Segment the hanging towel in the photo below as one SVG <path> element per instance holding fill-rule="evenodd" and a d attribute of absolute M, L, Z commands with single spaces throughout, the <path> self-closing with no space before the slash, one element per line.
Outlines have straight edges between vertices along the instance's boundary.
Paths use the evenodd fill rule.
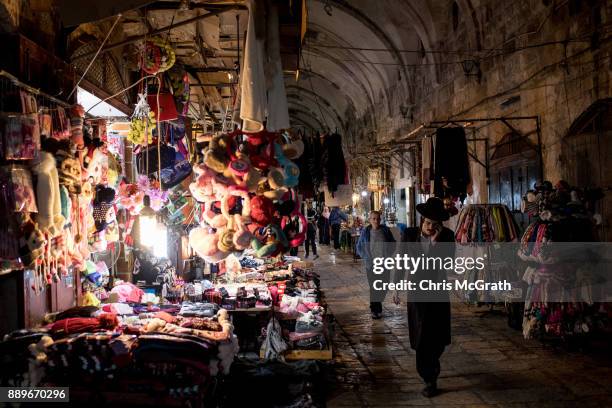
<path fill-rule="evenodd" d="M 268 87 L 267 116 L 267 129 L 271 131 L 279 131 L 290 127 L 288 108 L 280 51 L 279 25 L 278 20 L 278 6 L 270 0 L 267 0 L 268 11 L 267 22 L 267 48 L 265 65 L 266 77 L 271 79 Z"/>
<path fill-rule="evenodd" d="M 267 130 L 276 131 L 290 127 L 287 101 L 280 55 L 280 45 L 277 7 L 270 1 L 260 1 L 250 0 L 248 3 L 249 17 L 242 73 L 240 108 L 240 116 L 243 121 L 243 130 L 247 132 L 257 132 L 264 129 L 264 123 L 267 119 Z M 256 27 L 257 21 L 265 21 L 265 33 L 258 37 Z"/>
<path fill-rule="evenodd" d="M 265 120 L 266 100 L 266 84 L 264 66 L 264 38 L 257 39 L 255 27 L 257 14 L 263 19 L 263 11 L 260 6 L 256 6 L 256 2 L 253 0 L 248 1 L 249 15 L 242 70 L 240 117 L 243 121 L 243 130 L 249 132 L 257 132 L 263 130 L 263 121 Z"/>

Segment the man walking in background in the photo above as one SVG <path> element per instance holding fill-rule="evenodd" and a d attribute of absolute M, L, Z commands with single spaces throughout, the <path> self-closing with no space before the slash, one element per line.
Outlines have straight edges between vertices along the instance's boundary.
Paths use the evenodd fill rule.
<path fill-rule="evenodd" d="M 334 243 L 334 249 L 340 249 L 340 233 L 341 223 L 348 221 L 348 216 L 344 213 L 337 207 L 333 207 L 330 214 L 329 218 L 329 222 L 331 226 L 333 243 Z"/>
<path fill-rule="evenodd" d="M 381 274 L 377 275 L 373 273 L 373 259 L 379 257 L 389 257 L 394 255 L 395 251 L 395 240 L 390 230 L 387 226 L 381 224 L 381 213 L 378 211 L 372 211 L 369 217 L 370 225 L 362 229 L 356 248 L 358 254 L 363 259 L 370 290 L 370 307 L 373 320 L 382 318 L 382 303 L 386 295 L 386 291 L 375 291 L 372 284 L 376 280 L 380 280 L 384 282 L 389 282 L 390 271 L 386 271 Z"/>

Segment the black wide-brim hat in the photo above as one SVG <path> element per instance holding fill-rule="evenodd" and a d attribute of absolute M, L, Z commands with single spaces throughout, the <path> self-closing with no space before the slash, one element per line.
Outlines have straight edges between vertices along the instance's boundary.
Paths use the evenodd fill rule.
<path fill-rule="evenodd" d="M 445 221 L 450 218 L 450 214 L 445 210 L 443 201 L 439 198 L 435 197 L 430 197 L 426 203 L 417 204 L 416 209 L 423 217 L 436 221 Z"/>

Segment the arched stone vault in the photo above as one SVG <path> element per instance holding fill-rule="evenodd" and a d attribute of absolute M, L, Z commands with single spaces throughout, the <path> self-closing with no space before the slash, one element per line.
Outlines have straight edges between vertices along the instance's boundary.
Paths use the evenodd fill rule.
<path fill-rule="evenodd" d="M 410 1 L 386 0 L 307 0 L 308 28 L 302 50 L 300 62 L 300 78 L 286 77 L 290 108 L 295 106 L 299 111 L 300 121 L 304 123 L 304 116 L 310 114 L 323 117 L 318 122 L 332 122 L 349 133 L 348 125 L 367 126 L 371 131 L 386 130 L 390 119 L 397 118 L 403 105 L 414 106 L 415 79 L 413 73 L 415 65 L 426 64 L 428 69 L 435 81 L 437 73 L 433 65 L 441 59 L 437 54 L 428 52 L 422 54 L 413 51 L 434 49 L 439 46 L 439 36 L 433 28 L 440 19 L 441 11 L 424 0 Z M 471 0 L 462 0 L 462 7 L 467 8 L 466 4 Z"/>

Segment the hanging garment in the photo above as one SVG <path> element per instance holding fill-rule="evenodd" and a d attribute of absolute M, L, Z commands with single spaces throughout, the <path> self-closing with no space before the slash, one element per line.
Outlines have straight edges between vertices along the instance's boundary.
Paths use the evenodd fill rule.
<path fill-rule="evenodd" d="M 32 171 L 37 177 L 37 183 L 36 192 L 38 213 L 36 219 L 39 225 L 42 230 L 48 230 L 51 236 L 57 236 L 63 228 L 65 220 L 61 212 L 61 201 L 59 179 L 54 156 L 50 153 L 41 150 L 38 155 L 32 162 Z"/>
<path fill-rule="evenodd" d="M 296 160 L 300 170 L 299 181 L 299 190 L 302 194 L 304 199 L 309 198 L 314 198 L 315 194 L 313 175 L 310 169 L 310 164 L 313 159 L 312 154 L 313 154 L 311 142 L 304 136 L 301 141 L 304 143 L 304 153 Z"/>
<path fill-rule="evenodd" d="M 241 77 L 240 117 L 243 121 L 243 130 L 247 132 L 258 132 L 264 130 L 264 123 L 267 117 L 267 129 L 274 131 L 290 128 L 287 102 L 280 56 L 280 46 L 277 8 L 270 1 L 258 2 L 252 0 L 248 2 L 249 16 L 244 59 Z M 262 21 L 266 21 L 265 32 L 260 32 L 255 27 Z"/>
<path fill-rule="evenodd" d="M 327 186 L 330 193 L 335 193 L 338 189 L 339 185 L 344 183 L 346 172 L 346 166 L 342 148 L 342 143 L 341 136 L 336 133 L 324 137 L 322 165 Z"/>
<path fill-rule="evenodd" d="M 432 139 L 429 137 L 427 137 L 422 140 L 421 147 L 422 145 L 422 163 L 421 186 L 421 192 L 424 194 L 429 194 L 431 186 L 431 180 L 433 177 L 431 165 L 432 165 Z"/>
<path fill-rule="evenodd" d="M 436 133 L 434 175 L 434 180 L 435 196 L 442 198 L 448 196 L 459 197 L 462 203 L 467 195 L 467 187 L 470 181 L 470 170 L 468 156 L 467 143 L 463 127 L 456 127 L 454 128 L 439 128 Z"/>
<path fill-rule="evenodd" d="M 308 163 L 308 166 L 315 186 L 319 186 L 322 182 L 323 178 L 323 172 L 321 159 L 322 153 L 322 147 L 321 142 L 319 137 L 315 135 L 315 137 L 310 138 L 310 144 L 311 152 L 310 159 Z"/>

